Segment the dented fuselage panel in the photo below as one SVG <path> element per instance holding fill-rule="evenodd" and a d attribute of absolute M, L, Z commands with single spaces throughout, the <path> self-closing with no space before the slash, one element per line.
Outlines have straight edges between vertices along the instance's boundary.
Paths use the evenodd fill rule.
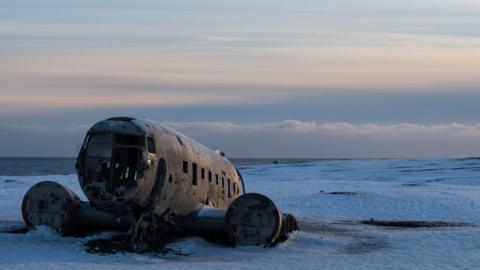
<path fill-rule="evenodd" d="M 153 121 L 128 118 L 111 118 L 96 124 L 88 131 L 77 160 L 77 170 L 81 187 L 92 204 L 104 211 L 123 214 L 140 209 L 148 208 L 156 214 L 168 221 L 174 222 L 176 217 L 186 216 L 195 212 L 203 206 L 211 206 L 217 208 L 226 208 L 234 199 L 240 195 L 240 179 L 233 165 L 224 157 L 212 151 L 204 146 L 169 128 Z"/>
<path fill-rule="evenodd" d="M 254 193 L 245 193 L 243 179 L 236 169 L 220 151 L 213 151 L 176 131 L 166 126 L 149 120 L 124 117 L 115 117 L 96 123 L 88 130 L 76 161 L 76 168 L 80 185 L 89 202 L 82 202 L 70 189 L 57 183 L 49 181 L 39 182 L 28 190 L 22 203 L 22 214 L 26 224 L 31 228 L 40 225 L 48 225 L 63 234 L 67 234 L 84 229 L 114 229 L 127 230 L 126 242 L 130 243 L 131 251 L 142 252 L 151 245 L 160 243 L 165 240 L 162 236 L 178 233 L 221 235 L 231 244 L 249 245 L 274 244 L 280 239 L 285 239 L 287 234 L 297 229 L 295 217 L 283 214 L 267 196 Z"/>

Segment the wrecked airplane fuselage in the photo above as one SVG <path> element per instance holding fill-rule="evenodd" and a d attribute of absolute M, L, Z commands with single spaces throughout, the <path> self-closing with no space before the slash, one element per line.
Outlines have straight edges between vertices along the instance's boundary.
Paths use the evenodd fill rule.
<path fill-rule="evenodd" d="M 22 206 L 22 213 L 27 226 L 48 225 L 63 234 L 68 234 L 85 229 L 119 229 L 128 230 L 128 240 L 133 251 L 142 251 L 153 243 L 160 242 L 165 235 L 177 232 L 224 235 L 232 245 L 269 245 L 286 238 L 287 234 L 297 228 L 295 217 L 289 214 L 282 214 L 272 201 L 264 195 L 253 193 L 246 193 L 241 175 L 231 163 L 219 152 L 213 151 L 170 128 L 152 121 L 125 117 L 115 117 L 97 123 L 88 131 L 77 158 L 76 167 L 80 185 L 89 202 L 81 202 L 77 195 L 67 188 L 57 183 L 47 181 L 36 184 L 25 195 Z"/>

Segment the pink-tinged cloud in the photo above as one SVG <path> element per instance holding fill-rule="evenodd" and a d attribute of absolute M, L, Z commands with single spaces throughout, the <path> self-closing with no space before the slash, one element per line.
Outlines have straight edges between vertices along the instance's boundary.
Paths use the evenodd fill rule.
<path fill-rule="evenodd" d="M 78 53 L 61 51 L 53 53 L 31 53 L 4 55 L 0 67 L 1 94 L 0 103 L 29 106 L 54 106 L 149 105 L 222 104 L 254 103 L 260 100 L 315 95 L 340 89 L 354 90 L 409 91 L 434 91 L 440 89 L 473 89 L 480 85 L 480 40 L 474 39 L 433 37 L 429 38 L 411 36 L 413 42 L 417 42 L 416 46 L 408 49 L 401 46 L 371 46 L 274 48 L 244 50 L 233 52 L 226 50 L 215 52 L 182 52 L 155 50 L 134 51 L 93 49 Z M 453 46 L 434 47 L 434 42 Z M 298 88 L 294 91 L 284 91 L 283 87 Z"/>

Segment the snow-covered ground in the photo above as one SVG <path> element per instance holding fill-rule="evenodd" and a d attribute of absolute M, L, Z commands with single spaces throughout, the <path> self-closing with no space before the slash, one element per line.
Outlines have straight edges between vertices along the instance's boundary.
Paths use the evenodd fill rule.
<path fill-rule="evenodd" d="M 120 253 L 109 255 L 87 253 L 84 244 L 88 239 L 83 238 L 61 237 L 47 228 L 42 228 L 23 234 L 0 233 L 0 269 L 201 269 L 467 269 L 480 269 L 480 180 L 480 159 L 459 159 L 455 160 L 330 160 L 288 164 L 241 165 L 240 170 L 245 178 L 247 191 L 263 193 L 271 198 L 285 212 L 292 212 L 302 221 L 303 231 L 294 233 L 291 239 L 272 248 L 254 247 L 227 248 L 193 237 L 168 245 L 174 252 L 166 254 L 142 254 Z M 14 226 L 22 222 L 20 207 L 23 195 L 31 185 L 42 180 L 53 180 L 69 186 L 78 194 L 82 194 L 75 175 L 61 176 L 0 176 L 0 229 Z M 358 221 L 373 219 L 378 220 L 408 220 L 458 222 L 472 224 L 468 226 L 428 228 L 397 228 L 362 225 Z"/>

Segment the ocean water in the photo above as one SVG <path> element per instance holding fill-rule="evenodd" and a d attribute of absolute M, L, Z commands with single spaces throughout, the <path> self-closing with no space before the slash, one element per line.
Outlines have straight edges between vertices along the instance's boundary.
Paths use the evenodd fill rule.
<path fill-rule="evenodd" d="M 0 176 L 30 176 L 53 175 L 66 175 L 75 173 L 75 158 L 71 157 L 60 157 L 56 158 L 42 157 L 0 157 Z M 231 161 L 237 166 L 268 164 L 278 163 L 287 164 L 313 161 L 310 159 L 287 159 L 283 158 L 279 159 L 269 158 L 232 158 Z"/>
<path fill-rule="evenodd" d="M 24 176 L 47 175 L 66 175 L 75 173 L 75 158 L 46 158 L 24 157 L 0 157 L 0 175 L 9 176 Z"/>

